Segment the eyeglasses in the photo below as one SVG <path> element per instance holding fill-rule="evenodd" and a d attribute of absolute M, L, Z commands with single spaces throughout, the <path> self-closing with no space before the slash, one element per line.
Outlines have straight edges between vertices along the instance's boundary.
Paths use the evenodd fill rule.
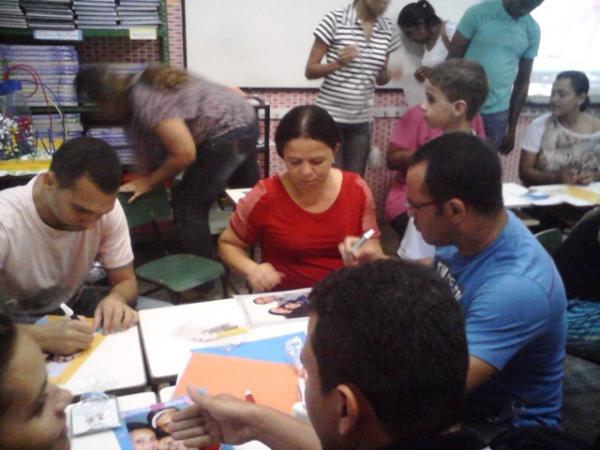
<path fill-rule="evenodd" d="M 408 200 L 407 199 L 405 205 L 408 211 L 409 210 L 414 210 L 412 211 L 418 210 L 425 207 L 433 205 L 437 203 L 438 202 L 434 200 L 426 202 L 420 203 L 415 203 Z"/>

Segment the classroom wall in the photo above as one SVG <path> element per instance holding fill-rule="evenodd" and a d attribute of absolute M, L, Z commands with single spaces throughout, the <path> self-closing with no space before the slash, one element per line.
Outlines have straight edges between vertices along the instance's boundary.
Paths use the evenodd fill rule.
<path fill-rule="evenodd" d="M 317 90 L 313 89 L 255 89 L 248 93 L 252 95 L 258 95 L 274 108 L 289 108 L 302 104 L 313 103 L 316 96 Z M 181 0 L 168 0 L 170 63 L 181 68 L 184 64 L 183 47 L 183 30 Z M 384 167 L 374 170 L 368 169 L 365 177 L 374 194 L 378 213 L 381 214 L 384 201 L 394 174 Z M 373 143 L 385 152 L 388 148 L 388 141 L 394 124 L 397 119 L 389 117 L 375 118 L 374 126 Z M 414 96 L 398 91 L 384 91 L 376 93 L 376 107 L 397 106 L 404 108 L 409 104 L 415 104 Z M 506 156 L 501 156 L 504 181 L 512 181 L 519 182 L 518 171 L 519 149 Z M 530 106 L 525 108 L 521 116 L 517 132 L 518 143 L 523 130 L 535 117 L 549 111 L 548 106 Z M 285 169 L 273 146 L 270 153 L 271 174 Z M 271 138 L 273 138 L 278 121 L 273 119 L 271 129 Z M 600 106 L 596 105 L 591 112 L 600 116 Z M 135 49 L 139 56 L 144 56 L 139 49 Z"/>

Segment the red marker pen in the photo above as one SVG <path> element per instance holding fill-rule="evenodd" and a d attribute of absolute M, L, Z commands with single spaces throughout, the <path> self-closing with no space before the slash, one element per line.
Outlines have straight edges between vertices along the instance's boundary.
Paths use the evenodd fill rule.
<path fill-rule="evenodd" d="M 251 390 L 246 390 L 245 393 L 245 400 L 251 403 L 256 403 L 256 402 L 252 394 Z"/>

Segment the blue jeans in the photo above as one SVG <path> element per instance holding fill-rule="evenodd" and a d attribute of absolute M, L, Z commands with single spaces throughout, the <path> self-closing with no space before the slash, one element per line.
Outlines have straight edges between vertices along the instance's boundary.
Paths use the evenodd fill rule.
<path fill-rule="evenodd" d="M 256 153 L 256 144 L 258 137 L 258 126 L 257 121 L 246 127 L 231 131 L 215 139 L 202 143 L 197 150 L 197 159 L 185 172 L 181 182 L 173 185 L 173 206 L 174 220 L 185 252 L 211 258 L 213 253 L 212 238 L 209 227 L 209 213 L 211 207 L 222 192 L 228 187 L 251 187 L 255 185 L 259 177 Z"/>
<path fill-rule="evenodd" d="M 339 123 L 335 122 L 342 136 L 341 148 L 337 152 L 335 158 L 335 165 L 339 168 L 348 171 L 357 173 L 363 176 L 366 168 L 366 163 L 369 153 L 371 145 L 371 130 L 370 123 L 349 124 Z"/>
<path fill-rule="evenodd" d="M 489 143 L 494 150 L 498 151 L 499 148 L 506 133 L 508 125 L 509 110 L 487 114 L 481 114 L 482 119 L 483 119 L 486 136 Z"/>
<path fill-rule="evenodd" d="M 576 299 L 570 299 L 567 303 L 567 324 L 568 328 L 567 339 L 567 352 L 571 354 L 587 360 L 593 361 L 600 365 L 600 303 Z"/>

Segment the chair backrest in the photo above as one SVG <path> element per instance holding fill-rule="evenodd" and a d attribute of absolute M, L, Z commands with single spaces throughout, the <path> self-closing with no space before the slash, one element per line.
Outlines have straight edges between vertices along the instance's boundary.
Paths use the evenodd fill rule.
<path fill-rule="evenodd" d="M 129 228 L 150 223 L 155 221 L 171 219 L 171 210 L 166 189 L 162 187 L 141 196 L 132 203 L 128 203 L 129 198 L 131 197 L 131 193 L 119 193 L 118 198 L 124 210 L 127 220 Z"/>
<path fill-rule="evenodd" d="M 535 234 L 536 237 L 549 254 L 553 254 L 561 244 L 563 241 L 563 233 L 561 229 L 555 228 L 549 228 L 551 229 L 544 230 Z"/>
<path fill-rule="evenodd" d="M 489 445 L 489 448 L 493 450 L 591 450 L 591 446 L 584 440 L 578 436 L 556 429 L 538 426 L 540 427 L 526 427 L 514 428 L 504 432 L 495 437 Z"/>

